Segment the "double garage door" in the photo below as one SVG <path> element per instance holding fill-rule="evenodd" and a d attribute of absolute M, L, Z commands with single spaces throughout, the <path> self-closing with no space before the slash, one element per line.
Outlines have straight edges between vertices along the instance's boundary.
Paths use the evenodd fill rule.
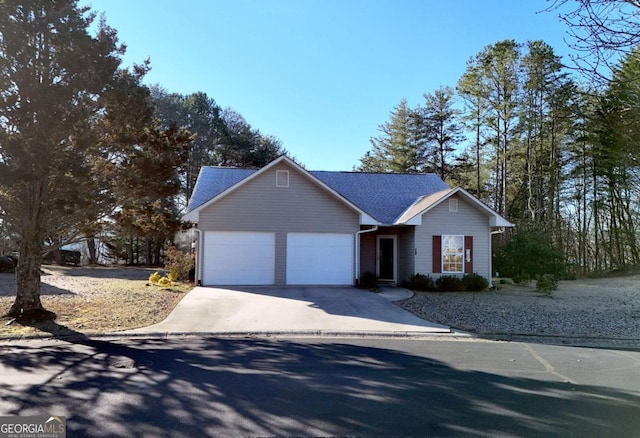
<path fill-rule="evenodd" d="M 203 285 L 273 285 L 276 280 L 276 242 L 275 233 L 263 232 L 204 232 Z M 336 285 L 351 284 L 353 280 L 353 236 L 349 234 L 303 233 L 287 233 L 286 245 L 286 284 L 297 285 Z"/>

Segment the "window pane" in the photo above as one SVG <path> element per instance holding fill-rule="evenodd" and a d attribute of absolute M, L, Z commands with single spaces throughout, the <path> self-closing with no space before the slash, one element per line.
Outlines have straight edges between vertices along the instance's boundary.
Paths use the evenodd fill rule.
<path fill-rule="evenodd" d="M 442 235 L 442 268 L 443 272 L 452 272 L 461 273 L 463 269 L 464 237 L 459 235 Z"/>

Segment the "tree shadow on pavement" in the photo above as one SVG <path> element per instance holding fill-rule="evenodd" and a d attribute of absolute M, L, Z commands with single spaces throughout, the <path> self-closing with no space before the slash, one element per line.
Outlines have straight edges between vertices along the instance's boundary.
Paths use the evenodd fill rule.
<path fill-rule="evenodd" d="M 640 429 L 640 398 L 637 393 L 599 387 L 457 369 L 438 361 L 394 350 L 337 343 L 297 342 L 286 340 L 193 338 L 106 340 L 91 339 L 77 332 L 57 328 L 58 340 L 11 343 L 1 346 L 0 375 L 8 376 L 0 385 L 0 414 L 5 415 L 67 415 L 68 436 L 115 436 L 166 437 L 223 436 L 332 436 L 629 436 Z"/>

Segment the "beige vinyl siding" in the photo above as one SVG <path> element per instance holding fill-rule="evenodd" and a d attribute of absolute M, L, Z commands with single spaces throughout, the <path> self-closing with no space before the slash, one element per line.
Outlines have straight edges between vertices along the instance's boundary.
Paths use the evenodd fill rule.
<path fill-rule="evenodd" d="M 376 245 L 377 233 L 365 233 L 360 235 L 360 275 L 370 272 L 376 274 L 377 269 L 376 264 Z"/>
<path fill-rule="evenodd" d="M 414 227 L 409 227 L 405 228 L 401 228 L 399 233 L 398 250 L 399 254 L 398 267 L 398 282 L 408 281 L 410 276 L 415 272 L 415 231 Z"/>
<path fill-rule="evenodd" d="M 276 233 L 275 284 L 284 284 L 286 280 L 286 237 L 288 232 L 337 233 L 346 233 L 355 234 L 359 229 L 359 214 L 287 163 L 280 164 L 257 176 L 202 210 L 199 219 L 199 228 L 205 231 L 268 231 Z M 276 172 L 279 170 L 289 171 L 289 187 L 276 187 Z"/>
<path fill-rule="evenodd" d="M 449 202 L 445 201 L 423 215 L 422 224 L 415 228 L 415 245 L 417 249 L 415 260 L 414 272 L 418 273 L 429 274 L 436 278 L 443 274 L 432 274 L 432 235 L 460 235 L 473 236 L 473 250 L 474 254 L 473 271 L 489 279 L 491 278 L 490 272 L 491 268 L 490 251 L 491 247 L 489 217 L 460 196 L 454 196 L 458 201 L 458 212 L 449 212 Z"/>

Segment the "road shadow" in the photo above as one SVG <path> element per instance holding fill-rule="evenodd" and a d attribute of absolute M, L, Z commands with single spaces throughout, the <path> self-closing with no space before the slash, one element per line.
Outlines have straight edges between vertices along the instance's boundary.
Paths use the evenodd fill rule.
<path fill-rule="evenodd" d="M 13 380 L 0 382 L 0 412 L 4 415 L 67 415 L 68 436 L 129 436 L 152 437 L 239 436 L 632 436 L 640 429 L 640 398 L 637 393 L 600 387 L 458 369 L 433 359 L 393 350 L 336 343 L 310 343 L 279 340 L 194 338 L 172 339 L 133 339 L 125 341 L 94 340 L 72 330 L 63 337 L 58 329 L 58 341 L 46 343 L 13 343 L 2 346 L 1 362 L 4 372 Z"/>

